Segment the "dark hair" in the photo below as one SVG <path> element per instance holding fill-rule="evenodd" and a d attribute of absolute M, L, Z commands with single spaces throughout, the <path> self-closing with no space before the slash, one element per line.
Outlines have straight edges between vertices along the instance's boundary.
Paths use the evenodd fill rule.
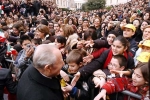
<path fill-rule="evenodd" d="M 7 23 L 5 21 L 1 21 L 0 24 L 3 26 L 7 26 Z"/>
<path fill-rule="evenodd" d="M 27 31 L 26 30 L 24 25 L 22 21 L 18 21 L 13 24 L 13 28 L 16 28 L 20 33 L 22 31 L 23 32 Z"/>
<path fill-rule="evenodd" d="M 114 34 L 117 38 L 118 34 L 117 31 L 113 30 L 111 31 L 110 31 L 106 37 L 110 34 Z"/>
<path fill-rule="evenodd" d="M 87 38 L 91 36 L 92 40 L 93 40 L 97 39 L 97 35 L 95 33 L 88 30 L 87 29 L 84 33 L 84 40 L 85 40 L 89 39 Z"/>
<path fill-rule="evenodd" d="M 48 21 L 45 19 L 41 19 L 40 21 L 40 25 L 41 24 L 48 26 Z"/>
<path fill-rule="evenodd" d="M 95 26 L 89 26 L 89 30 L 90 29 L 96 30 Z"/>
<path fill-rule="evenodd" d="M 32 39 L 32 41 L 34 44 L 38 44 L 38 45 L 42 44 L 42 40 L 39 38 L 35 39 Z"/>
<path fill-rule="evenodd" d="M 124 47 L 127 47 L 127 51 L 129 51 L 129 48 L 130 44 L 128 40 L 124 37 L 120 35 L 119 36 L 115 38 L 113 42 L 117 40 L 121 42 Z"/>
<path fill-rule="evenodd" d="M 130 19 L 127 17 L 126 17 L 122 20 L 126 19 L 126 23 L 129 24 L 130 23 Z"/>
<path fill-rule="evenodd" d="M 85 18 L 84 20 L 83 18 L 83 23 L 85 21 L 89 21 L 89 20 Z"/>
<path fill-rule="evenodd" d="M 127 60 L 125 56 L 121 55 L 114 55 L 113 58 L 117 59 L 121 68 L 123 66 L 124 66 L 126 70 L 127 64 Z"/>
<path fill-rule="evenodd" d="M 58 41 L 57 42 L 65 45 L 66 43 L 66 38 L 63 36 L 56 36 L 56 38 L 54 38 Z"/>
<path fill-rule="evenodd" d="M 136 68 L 134 69 L 140 68 L 142 75 L 145 81 L 147 81 L 148 83 L 149 84 L 149 69 L 150 63 L 150 61 L 148 65 L 148 63 L 144 63 L 138 64 Z M 148 85 L 148 86 L 149 86 L 149 85 Z"/>
<path fill-rule="evenodd" d="M 141 24 L 141 20 L 139 19 L 135 19 L 132 21 L 132 25 L 135 20 L 139 21 L 139 26 Z"/>
<path fill-rule="evenodd" d="M 144 20 L 140 23 L 142 24 L 143 22 L 147 22 L 149 26 L 150 22 L 149 20 Z"/>
<path fill-rule="evenodd" d="M 83 62 L 83 56 L 84 58 L 87 54 L 85 53 L 87 52 L 83 50 L 73 49 L 68 55 L 66 59 L 66 62 L 69 63 L 75 63 L 79 65 L 81 63 L 79 62 Z"/>
<path fill-rule="evenodd" d="M 20 38 L 20 42 L 21 46 L 22 44 L 25 40 L 27 40 L 31 41 L 31 38 L 27 35 L 22 35 Z"/>

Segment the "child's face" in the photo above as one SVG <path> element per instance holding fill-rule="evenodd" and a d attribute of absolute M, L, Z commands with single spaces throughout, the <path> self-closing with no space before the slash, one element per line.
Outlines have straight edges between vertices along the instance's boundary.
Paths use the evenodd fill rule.
<path fill-rule="evenodd" d="M 69 73 L 73 73 L 71 74 L 76 73 L 77 73 L 79 69 L 80 66 L 75 63 L 68 63 L 69 67 Z"/>
<path fill-rule="evenodd" d="M 109 70 L 113 70 L 120 71 L 124 69 L 119 65 L 119 61 L 117 59 L 113 58 L 112 58 L 108 66 L 108 67 Z"/>
<path fill-rule="evenodd" d="M 117 37 L 113 34 L 109 34 L 107 37 L 108 44 L 111 45 L 113 44 L 113 40 Z"/>
<path fill-rule="evenodd" d="M 82 33 L 82 28 L 80 27 L 78 27 L 77 31 L 78 33 Z"/>
<path fill-rule="evenodd" d="M 29 48 L 26 46 L 30 44 L 31 46 L 31 41 L 27 40 L 24 40 L 22 44 L 22 48 L 26 50 L 27 49 Z"/>
<path fill-rule="evenodd" d="M 147 29 L 144 29 L 143 33 L 143 37 L 142 38 L 146 40 L 150 39 L 150 34 L 149 36 L 150 32 L 150 28 L 145 28 Z"/>
<path fill-rule="evenodd" d="M 150 47 L 144 46 L 142 46 L 142 52 L 150 52 Z"/>
<path fill-rule="evenodd" d="M 58 49 L 59 49 L 63 46 L 62 45 L 60 42 L 59 44 L 56 38 L 55 40 L 55 44 Z"/>
<path fill-rule="evenodd" d="M 135 34 L 132 29 L 126 28 L 125 28 L 123 32 L 123 36 L 126 38 L 130 38 L 131 37 Z"/>
<path fill-rule="evenodd" d="M 134 86 L 140 86 L 144 85 L 146 81 L 145 81 L 141 72 L 141 69 L 140 68 L 136 68 L 134 71 L 134 73 L 132 75 L 132 82 Z"/>

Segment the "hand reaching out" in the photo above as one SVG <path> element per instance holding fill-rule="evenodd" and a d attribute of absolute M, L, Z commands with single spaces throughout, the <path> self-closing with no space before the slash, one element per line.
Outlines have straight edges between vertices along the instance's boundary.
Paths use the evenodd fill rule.
<path fill-rule="evenodd" d="M 70 80 L 68 74 L 66 73 L 62 70 L 60 72 L 61 77 L 66 81 L 69 82 Z"/>
<path fill-rule="evenodd" d="M 106 100 L 106 90 L 103 89 L 94 99 L 95 100 L 101 100 L 99 99 L 103 98 L 103 100 Z"/>
<path fill-rule="evenodd" d="M 95 85 L 95 88 L 99 87 L 100 88 L 105 84 L 106 80 L 102 77 L 98 78 L 99 77 L 95 77 L 94 76 L 93 81 Z"/>
<path fill-rule="evenodd" d="M 84 57 L 83 58 L 83 62 L 89 63 L 90 62 L 91 62 L 94 57 L 92 56 L 94 55 L 89 54 L 88 56 Z"/>
<path fill-rule="evenodd" d="M 72 79 L 71 84 L 73 88 L 75 86 L 77 81 L 79 80 L 80 76 L 80 72 L 78 72 L 74 75 L 76 76 Z"/>
<path fill-rule="evenodd" d="M 67 86 L 64 87 L 64 90 L 68 92 L 70 92 L 71 91 L 73 87 L 69 84 L 66 83 Z"/>

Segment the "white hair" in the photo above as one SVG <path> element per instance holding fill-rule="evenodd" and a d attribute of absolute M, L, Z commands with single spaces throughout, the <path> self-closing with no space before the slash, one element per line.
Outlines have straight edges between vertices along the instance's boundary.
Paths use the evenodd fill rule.
<path fill-rule="evenodd" d="M 36 49 L 33 56 L 33 61 L 34 67 L 39 68 L 44 68 L 45 65 L 51 65 L 55 63 L 56 61 L 56 56 L 53 51 L 55 47 L 47 44 L 41 44 L 43 45 L 39 45 Z"/>

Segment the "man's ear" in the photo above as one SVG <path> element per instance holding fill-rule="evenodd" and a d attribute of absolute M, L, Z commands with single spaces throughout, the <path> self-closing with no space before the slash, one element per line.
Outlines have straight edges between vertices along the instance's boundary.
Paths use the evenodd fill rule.
<path fill-rule="evenodd" d="M 51 72 L 51 65 L 45 65 L 44 70 L 46 70 L 50 72 Z"/>
<path fill-rule="evenodd" d="M 125 68 L 125 66 L 122 66 L 120 68 L 122 72 Z"/>

